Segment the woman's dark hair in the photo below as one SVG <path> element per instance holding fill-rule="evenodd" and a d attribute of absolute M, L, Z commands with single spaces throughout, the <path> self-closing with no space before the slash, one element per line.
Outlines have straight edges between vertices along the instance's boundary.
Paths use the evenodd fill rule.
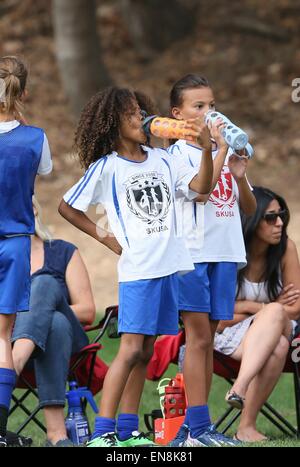
<path fill-rule="evenodd" d="M 179 107 L 182 103 L 183 97 L 183 93 L 185 90 L 203 87 L 210 87 L 209 83 L 206 77 L 202 76 L 199 76 L 195 74 L 188 74 L 182 78 L 175 83 L 172 88 L 170 94 L 170 106 L 171 108 L 175 107 Z"/>
<path fill-rule="evenodd" d="M 251 263 L 250 251 L 253 238 L 258 227 L 270 203 L 274 200 L 278 201 L 281 210 L 286 210 L 287 215 L 283 225 L 281 238 L 279 243 L 276 245 L 270 245 L 267 251 L 265 266 L 259 281 L 265 283 L 268 295 L 270 301 L 274 301 L 278 297 L 280 288 L 282 287 L 280 272 L 280 266 L 282 258 L 286 251 L 288 235 L 287 234 L 287 228 L 290 218 L 290 213 L 286 201 L 280 196 L 269 189 L 255 186 L 253 189 L 253 193 L 256 199 L 257 207 L 255 214 L 253 216 L 247 217 L 242 214 L 242 223 L 247 257 L 247 261 Z M 237 297 L 240 291 L 245 275 L 245 268 L 238 273 L 238 284 Z"/>
<path fill-rule="evenodd" d="M 121 120 L 122 116 L 133 112 L 137 103 L 141 109 L 150 114 L 154 114 L 154 106 L 149 98 L 142 93 L 133 91 L 126 88 L 111 87 L 94 95 L 86 105 L 82 111 L 75 136 L 75 150 L 78 154 L 82 166 L 87 169 L 91 163 L 110 153 L 115 149 L 115 145 L 118 138 Z"/>

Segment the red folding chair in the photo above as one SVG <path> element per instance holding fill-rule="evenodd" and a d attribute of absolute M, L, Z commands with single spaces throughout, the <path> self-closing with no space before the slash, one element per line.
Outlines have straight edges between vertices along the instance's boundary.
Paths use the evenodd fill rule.
<path fill-rule="evenodd" d="M 98 330 L 98 332 L 90 344 L 81 349 L 77 354 L 73 355 L 70 363 L 68 381 L 77 381 L 78 385 L 87 387 L 95 396 L 102 388 L 105 376 L 108 369 L 107 365 L 97 356 L 98 351 L 102 348 L 100 341 L 104 334 L 115 321 L 117 314 L 117 307 L 111 306 L 106 309 L 104 317 L 100 320 L 98 324 L 94 326 L 87 326 L 84 328 L 87 333 Z M 17 434 L 21 433 L 32 420 L 42 431 L 46 432 L 46 428 L 42 422 L 36 417 L 41 409 L 39 402 L 33 410 L 29 409 L 25 402 L 28 397 L 32 394 L 38 400 L 34 370 L 29 371 L 25 369 L 19 377 L 17 382 L 16 389 L 24 389 L 24 393 L 20 396 L 13 393 L 12 400 L 12 405 L 9 414 L 10 417 L 17 409 L 21 409 L 25 413 L 26 417 L 24 421 L 14 430 Z M 87 402 L 84 400 L 84 409 Z"/>

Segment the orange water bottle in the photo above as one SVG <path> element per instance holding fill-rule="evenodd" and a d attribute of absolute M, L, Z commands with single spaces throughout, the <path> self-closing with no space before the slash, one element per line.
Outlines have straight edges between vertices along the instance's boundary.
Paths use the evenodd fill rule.
<path fill-rule="evenodd" d="M 185 120 L 180 120 L 153 115 L 145 118 L 143 124 L 143 128 L 148 137 L 151 135 L 164 139 L 183 139 L 194 142 L 197 142 L 198 134 L 192 127 L 191 123 L 190 123 Z"/>

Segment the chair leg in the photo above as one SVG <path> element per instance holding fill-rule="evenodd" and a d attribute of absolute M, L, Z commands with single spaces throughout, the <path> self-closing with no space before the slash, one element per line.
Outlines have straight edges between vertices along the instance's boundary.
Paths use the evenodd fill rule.
<path fill-rule="evenodd" d="M 300 436 L 300 381 L 299 368 L 297 363 L 294 363 L 294 381 L 295 401 L 296 412 L 297 428 L 297 438 L 299 438 Z"/>
<path fill-rule="evenodd" d="M 260 412 L 272 423 L 283 433 L 288 436 L 295 436 L 297 432 L 297 430 L 280 414 L 268 403 L 265 403 L 263 407 L 261 408 Z M 266 407 L 269 410 L 274 417 L 273 417 L 266 411 Z M 289 431 L 288 431 L 283 427 L 285 426 Z M 282 424 L 278 423 L 281 422 Z"/>
<path fill-rule="evenodd" d="M 46 433 L 46 429 L 44 425 L 36 418 L 36 414 L 41 410 L 41 408 L 39 404 L 31 413 L 30 411 L 24 404 L 13 395 L 12 399 L 15 403 L 15 408 L 19 408 L 28 416 L 24 422 L 17 428 L 16 433 L 19 434 L 29 423 L 32 419 L 42 431 Z"/>
<path fill-rule="evenodd" d="M 218 418 L 218 419 L 214 424 L 214 425 L 217 429 L 228 417 L 234 410 L 234 409 L 235 408 L 231 407 L 227 409 L 226 410 L 222 416 Z M 223 432 L 227 431 L 228 428 L 225 428 L 227 429 Z"/>
<path fill-rule="evenodd" d="M 23 402 L 28 396 L 32 394 L 31 390 L 27 390 L 20 398 L 21 399 L 18 399 L 14 396 L 12 396 L 12 400 L 14 403 L 14 405 L 10 408 L 9 415 L 10 417 L 14 411 L 19 407 L 20 407 Z"/>
<path fill-rule="evenodd" d="M 20 434 L 23 429 L 29 424 L 31 420 L 35 422 L 38 427 L 45 433 L 47 431 L 45 426 L 36 417 L 37 414 L 41 409 L 40 405 L 36 406 L 36 408 L 31 412 L 23 403 L 28 396 L 31 395 L 35 396 L 38 400 L 38 394 L 34 387 L 23 377 L 20 377 L 22 381 L 28 388 L 24 393 L 19 399 L 12 394 L 12 401 L 14 402 L 14 406 L 10 409 L 9 416 L 18 408 L 19 408 L 28 416 L 22 424 L 17 428 L 16 433 Z"/>

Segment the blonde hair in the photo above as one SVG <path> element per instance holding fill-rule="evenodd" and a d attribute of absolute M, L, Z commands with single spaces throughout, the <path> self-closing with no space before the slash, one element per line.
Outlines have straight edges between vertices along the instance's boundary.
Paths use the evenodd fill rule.
<path fill-rule="evenodd" d="M 2 87 L 3 87 L 0 105 L 0 110 L 5 113 L 17 116 L 22 115 L 23 106 L 22 101 L 22 96 L 25 91 L 28 73 L 26 66 L 19 58 L 12 56 L 6 56 L 1 58 L 0 59 L 0 80 L 2 80 Z"/>
<path fill-rule="evenodd" d="M 34 207 L 36 211 L 35 220 L 35 235 L 39 237 L 42 241 L 50 241 L 52 240 L 52 236 L 47 226 L 42 222 L 41 215 L 42 210 L 40 205 L 34 195 L 32 198 L 33 207 Z"/>

